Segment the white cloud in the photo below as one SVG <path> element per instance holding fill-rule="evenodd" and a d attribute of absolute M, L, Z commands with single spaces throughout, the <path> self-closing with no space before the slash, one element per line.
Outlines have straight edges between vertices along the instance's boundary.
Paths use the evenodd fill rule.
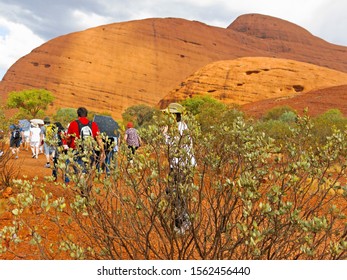
<path fill-rule="evenodd" d="M 81 29 L 85 29 L 102 25 L 113 22 L 112 18 L 104 16 L 101 16 L 93 12 L 87 13 L 80 10 L 75 10 L 72 12 L 72 16 L 74 20 L 74 24 L 75 28 Z"/>
<path fill-rule="evenodd" d="M 11 22 L 3 18 L 0 18 L 0 28 L 4 31 L 0 33 L 0 51 L 1 55 L 0 66 L 0 79 L 4 75 L 8 68 L 20 58 L 28 53 L 33 49 L 44 43 L 44 40 L 36 35 L 29 29 L 25 26 L 21 24 Z"/>
<path fill-rule="evenodd" d="M 347 32 L 346 34 L 347 20 L 346 14 L 347 8 L 347 1 L 327 1 L 320 8 L 315 15 L 314 19 L 312 20 L 314 23 L 312 26 L 312 30 L 315 35 L 320 34 L 324 34 L 324 39 L 336 44 L 347 45 Z"/>

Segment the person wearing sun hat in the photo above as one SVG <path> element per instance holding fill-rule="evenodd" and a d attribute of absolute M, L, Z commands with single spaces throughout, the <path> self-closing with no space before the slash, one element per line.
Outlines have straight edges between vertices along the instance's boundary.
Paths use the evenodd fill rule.
<path fill-rule="evenodd" d="M 171 177 L 171 182 L 166 192 L 173 197 L 173 204 L 175 208 L 174 230 L 176 234 L 181 235 L 185 234 L 191 226 L 191 222 L 189 216 L 187 208 L 185 195 L 180 190 L 179 185 L 185 185 L 190 184 L 192 168 L 196 167 L 196 162 L 193 151 L 193 143 L 187 124 L 182 119 L 182 115 L 186 109 L 181 104 L 177 103 L 170 103 L 167 108 L 166 108 L 161 111 L 170 115 L 174 116 L 177 126 L 170 127 L 168 126 L 164 127 L 163 132 L 169 153 L 168 155 L 170 167 L 169 179 Z"/>
<path fill-rule="evenodd" d="M 171 159 L 170 164 L 170 168 L 177 164 L 184 165 L 191 164 L 189 165 L 196 166 L 196 161 L 193 152 L 193 143 L 191 138 L 188 132 L 189 130 L 187 125 L 182 119 L 182 114 L 184 113 L 185 109 L 181 104 L 177 103 L 170 103 L 167 108 L 160 111 L 167 113 L 172 114 L 176 117 L 175 118 L 179 135 L 176 135 L 176 140 L 180 140 L 183 137 L 188 138 L 188 141 L 184 141 L 180 148 L 182 148 L 186 150 L 188 156 L 186 159 L 182 160 L 175 157 Z M 166 142 L 169 146 L 172 140 L 168 133 L 168 126 L 163 128 L 163 133 L 166 139 Z M 181 142 L 183 141 L 178 141 Z"/>
<path fill-rule="evenodd" d="M 184 108 L 181 104 L 177 103 L 170 103 L 167 108 L 162 110 L 163 112 L 175 114 L 182 114 L 184 112 Z"/>

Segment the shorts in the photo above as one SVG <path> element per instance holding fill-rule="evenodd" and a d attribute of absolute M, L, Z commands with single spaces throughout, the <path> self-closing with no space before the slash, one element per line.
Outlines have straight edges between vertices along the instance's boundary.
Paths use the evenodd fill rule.
<path fill-rule="evenodd" d="M 55 150 L 53 146 L 51 146 L 46 143 L 44 143 L 44 154 L 46 155 L 50 155 L 54 154 Z"/>
<path fill-rule="evenodd" d="M 31 141 L 30 144 L 31 147 L 39 147 L 40 145 L 40 141 Z"/>
<path fill-rule="evenodd" d="M 29 142 L 30 140 L 30 131 L 24 131 L 23 134 L 23 139 L 24 137 L 23 142 Z"/>
<path fill-rule="evenodd" d="M 10 141 L 10 147 L 12 148 L 16 148 L 20 147 L 21 141 L 21 139 L 15 139 L 11 138 Z"/>

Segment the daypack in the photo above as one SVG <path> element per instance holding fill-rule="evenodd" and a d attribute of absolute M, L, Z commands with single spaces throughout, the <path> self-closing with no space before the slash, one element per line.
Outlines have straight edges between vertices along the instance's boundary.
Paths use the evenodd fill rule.
<path fill-rule="evenodd" d="M 45 128 L 46 128 L 45 137 L 45 142 L 50 145 L 54 144 L 54 143 L 57 139 L 57 129 L 56 125 L 52 124 L 47 124 Z"/>
<path fill-rule="evenodd" d="M 83 141 L 86 137 L 91 137 L 93 135 L 92 132 L 92 122 L 90 121 L 89 120 L 88 124 L 83 124 L 79 121 L 81 120 L 76 120 L 76 123 L 77 121 L 80 137 Z"/>
<path fill-rule="evenodd" d="M 14 140 L 17 140 L 21 138 L 20 130 L 17 128 L 15 128 L 12 132 L 12 136 Z"/>
<path fill-rule="evenodd" d="M 81 152 L 85 153 L 86 152 L 95 151 L 94 142 L 95 142 L 93 137 L 92 130 L 92 123 L 90 120 L 87 124 L 83 124 L 79 121 L 81 120 L 76 120 L 77 124 L 78 124 L 79 136 L 76 142 L 76 146 L 80 151 Z"/>

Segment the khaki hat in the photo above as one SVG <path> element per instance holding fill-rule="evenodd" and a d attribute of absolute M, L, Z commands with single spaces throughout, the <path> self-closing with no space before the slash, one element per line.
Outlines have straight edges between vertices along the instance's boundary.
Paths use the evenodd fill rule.
<path fill-rule="evenodd" d="M 162 110 L 163 112 L 174 113 L 183 113 L 184 109 L 184 107 L 178 103 L 170 103 L 167 108 Z"/>
<path fill-rule="evenodd" d="M 44 120 L 43 120 L 45 124 L 49 124 L 50 122 L 50 118 L 49 117 L 45 117 Z"/>

